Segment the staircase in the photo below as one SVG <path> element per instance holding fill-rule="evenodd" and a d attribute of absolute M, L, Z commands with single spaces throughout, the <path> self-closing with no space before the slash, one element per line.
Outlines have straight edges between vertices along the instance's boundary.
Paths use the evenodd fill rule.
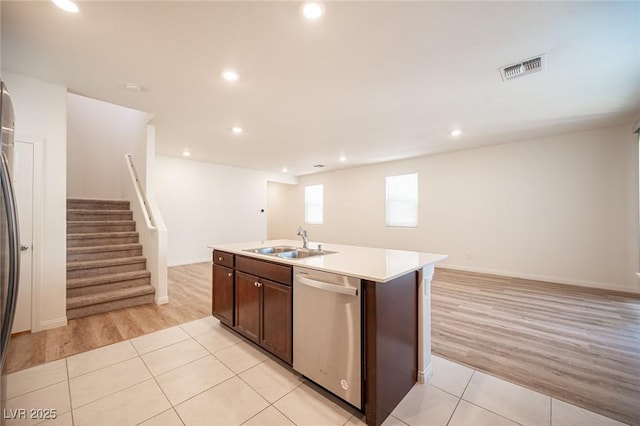
<path fill-rule="evenodd" d="M 155 289 L 150 285 L 150 273 L 146 269 L 146 258 L 142 256 L 142 249 L 128 201 L 87 199 L 67 199 L 67 318 L 72 319 L 110 311 L 154 302 Z"/>

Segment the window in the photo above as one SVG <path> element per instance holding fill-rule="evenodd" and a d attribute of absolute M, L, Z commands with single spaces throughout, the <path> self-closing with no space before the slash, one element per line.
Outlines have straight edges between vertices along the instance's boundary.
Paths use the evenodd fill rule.
<path fill-rule="evenodd" d="M 417 173 L 404 175 L 392 176 L 386 177 L 386 222 L 387 226 L 400 227 L 417 227 L 418 223 L 418 177 Z"/>
<path fill-rule="evenodd" d="M 305 223 L 310 224 L 323 224 L 323 184 L 317 185 L 305 186 Z"/>

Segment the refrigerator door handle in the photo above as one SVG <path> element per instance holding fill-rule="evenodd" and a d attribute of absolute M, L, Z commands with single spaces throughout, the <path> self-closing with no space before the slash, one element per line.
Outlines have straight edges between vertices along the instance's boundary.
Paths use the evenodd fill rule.
<path fill-rule="evenodd" d="M 9 248 L 9 273 L 8 275 L 9 283 L 5 316 L 2 326 L 1 335 L 2 352 L 0 362 L 0 368 L 4 365 L 6 351 L 11 334 L 13 319 L 16 305 L 19 280 L 20 253 L 19 232 L 17 212 L 13 187 L 10 176 L 8 161 L 5 152 L 0 152 L 0 182 L 6 208 L 8 230 Z"/>

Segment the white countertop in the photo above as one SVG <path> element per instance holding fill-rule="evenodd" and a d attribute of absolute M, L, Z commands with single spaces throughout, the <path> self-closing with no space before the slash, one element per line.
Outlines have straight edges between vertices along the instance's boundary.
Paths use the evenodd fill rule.
<path fill-rule="evenodd" d="M 305 267 L 322 271 L 340 274 L 378 282 L 386 282 L 433 263 L 446 259 L 448 255 L 408 251 L 322 243 L 322 250 L 337 252 L 330 254 L 294 259 L 290 259 L 250 252 L 243 250 L 284 245 L 288 246 L 301 247 L 303 243 L 299 240 L 269 240 L 240 243 L 226 244 L 215 244 L 207 247 L 214 249 L 228 252 L 239 255 L 291 265 Z M 310 242 L 308 246 L 312 249 L 317 249 L 318 243 Z"/>

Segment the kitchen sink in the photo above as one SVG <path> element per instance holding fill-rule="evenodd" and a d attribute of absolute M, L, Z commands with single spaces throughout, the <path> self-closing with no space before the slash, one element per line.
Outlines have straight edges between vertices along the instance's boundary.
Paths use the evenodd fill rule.
<path fill-rule="evenodd" d="M 289 246 L 275 246 L 271 247 L 266 247 L 247 249 L 242 251 L 285 258 L 293 259 L 310 257 L 336 253 L 332 251 L 318 250 L 300 248 Z"/>
<path fill-rule="evenodd" d="M 243 250 L 243 251 L 256 253 L 261 254 L 269 255 L 273 255 L 285 252 L 295 251 L 298 248 L 290 246 L 275 246 L 273 247 L 266 247 L 250 249 Z"/>
<path fill-rule="evenodd" d="M 296 249 L 298 250 L 279 253 L 278 252 L 277 256 L 283 258 L 303 258 L 323 255 L 336 253 L 332 251 L 316 250 L 302 249 Z"/>

